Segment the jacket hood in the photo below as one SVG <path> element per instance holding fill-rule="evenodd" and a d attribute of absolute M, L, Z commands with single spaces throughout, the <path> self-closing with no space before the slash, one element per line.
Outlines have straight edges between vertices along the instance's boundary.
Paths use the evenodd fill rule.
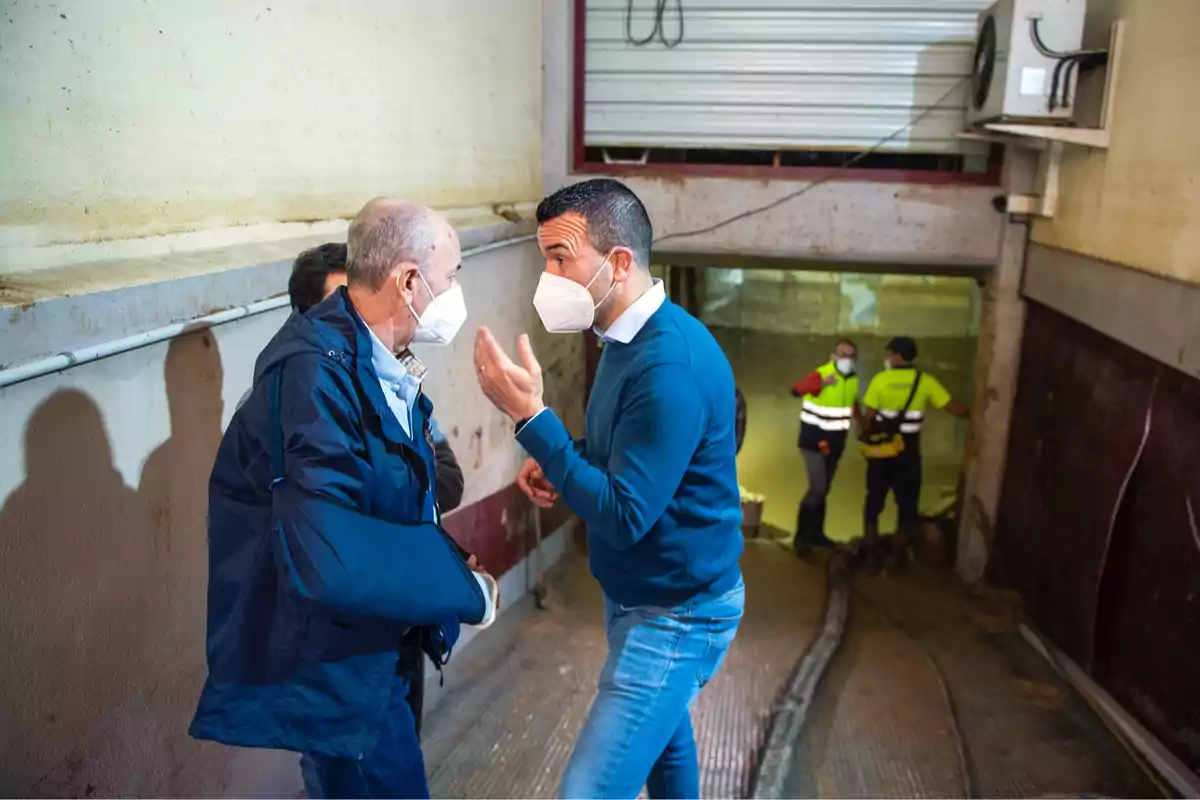
<path fill-rule="evenodd" d="M 305 353 L 325 355 L 348 364 L 354 363 L 359 352 L 370 352 L 362 349 L 369 336 L 366 327 L 350 303 L 343 286 L 330 296 L 304 313 L 294 312 L 262 351 L 256 361 L 254 379 L 256 385 L 263 375 L 291 357 Z"/>

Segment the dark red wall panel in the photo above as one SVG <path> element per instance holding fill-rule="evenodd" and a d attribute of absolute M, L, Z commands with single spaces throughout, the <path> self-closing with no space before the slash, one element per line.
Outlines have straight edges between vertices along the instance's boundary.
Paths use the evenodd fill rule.
<path fill-rule="evenodd" d="M 1001 503 L 997 519 L 997 548 L 994 578 L 1019 590 L 1029 611 L 1047 634 L 1080 664 L 1090 664 L 1096 593 L 1108 530 L 1122 482 L 1137 453 L 1150 386 L 1150 360 L 1045 307 L 1030 304 Z"/>
<path fill-rule="evenodd" d="M 1194 769 L 1200 773 L 1200 533 L 1195 526 L 1200 526 L 1200 381 L 1163 367 L 1153 403 L 1152 424 L 1145 451 L 1133 477 L 1118 520 L 1100 592 L 1095 657 L 1095 677 Z"/>
<path fill-rule="evenodd" d="M 1200 768 L 1200 623 L 1200 535 L 1192 529 L 1187 505 L 1200 512 L 1200 383 L 1046 307 L 1030 303 L 991 573 L 993 581 L 1018 590 L 1036 624 L 1193 768 Z"/>
<path fill-rule="evenodd" d="M 498 578 L 510 570 L 532 549 L 536 541 L 533 516 L 537 511 L 515 483 L 487 497 L 446 516 L 444 520 L 445 531 L 463 548 L 476 556 L 486 569 Z M 561 501 L 553 509 L 541 511 L 542 531 L 543 537 L 548 537 L 571 517 L 569 510 Z"/>

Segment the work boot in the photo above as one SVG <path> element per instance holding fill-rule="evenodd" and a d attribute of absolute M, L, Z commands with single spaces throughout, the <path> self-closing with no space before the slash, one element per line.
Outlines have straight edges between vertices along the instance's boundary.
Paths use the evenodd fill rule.
<path fill-rule="evenodd" d="M 869 576 L 874 576 L 880 573 L 882 566 L 882 560 L 881 545 L 877 522 L 864 524 L 864 537 L 862 549 L 862 562 L 864 566 L 864 572 Z"/>
<path fill-rule="evenodd" d="M 810 554 L 815 542 L 816 530 L 819 523 L 817 515 L 819 508 L 801 503 L 798 510 L 796 530 L 793 542 L 793 549 L 797 556 L 804 558 Z"/>
<path fill-rule="evenodd" d="M 831 550 L 836 549 L 835 543 L 826 536 L 825 531 L 825 522 L 827 510 L 827 505 L 823 503 L 819 506 L 815 507 L 814 519 L 813 538 L 813 545 Z"/>
<path fill-rule="evenodd" d="M 886 567 L 889 572 L 896 573 L 908 566 L 910 546 L 914 539 L 913 527 L 909 526 L 899 527 L 896 534 L 888 538 L 887 557 Z"/>
<path fill-rule="evenodd" d="M 884 568 L 888 573 L 894 574 L 900 572 L 907 564 L 908 556 L 907 547 L 902 536 L 899 533 L 885 537 L 882 549 Z"/>

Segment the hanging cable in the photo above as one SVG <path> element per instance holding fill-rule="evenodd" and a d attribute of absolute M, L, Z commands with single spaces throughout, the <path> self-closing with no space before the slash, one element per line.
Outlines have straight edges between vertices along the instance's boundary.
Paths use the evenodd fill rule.
<path fill-rule="evenodd" d="M 1062 59 L 1081 56 L 1107 54 L 1107 50 L 1093 50 L 1057 51 L 1052 50 L 1046 46 L 1040 35 L 1039 27 L 1040 17 L 1030 17 L 1031 26 L 1030 31 L 1032 40 L 1039 53 L 1047 58 Z"/>
<path fill-rule="evenodd" d="M 675 47 L 684 39 L 684 17 L 682 0 L 675 0 L 677 23 L 677 35 L 671 40 L 667 40 L 663 22 L 669 0 L 655 0 L 655 6 L 653 14 L 653 26 L 649 35 L 642 39 L 634 38 L 632 30 L 632 21 L 634 0 L 626 0 L 625 21 L 626 41 L 635 46 L 643 46 L 658 38 L 666 48 L 671 49 Z"/>
<path fill-rule="evenodd" d="M 1072 57 L 1057 59 L 1053 72 L 1048 97 L 1048 110 L 1053 111 L 1059 107 L 1068 107 L 1070 102 L 1069 91 L 1069 71 L 1066 84 L 1061 84 L 1062 94 L 1061 104 L 1059 100 L 1060 86 L 1065 66 L 1072 62 Z"/>
<path fill-rule="evenodd" d="M 703 228 L 667 234 L 654 240 L 654 245 L 669 240 L 692 237 L 714 232 L 735 223 L 771 210 L 800 197 L 818 187 L 838 177 L 840 172 L 855 165 L 916 125 L 931 113 L 939 108 L 969 80 L 970 75 L 958 81 L 932 104 L 908 122 L 871 146 L 840 165 L 831 167 L 829 174 L 779 198 L 771 202 L 740 213 Z"/>
<path fill-rule="evenodd" d="M 1049 92 L 1048 107 L 1051 111 L 1061 107 L 1066 108 L 1071 105 L 1070 84 L 1075 67 L 1082 69 L 1081 62 L 1085 62 L 1090 66 L 1096 63 L 1104 63 L 1098 57 L 1106 59 L 1107 50 L 1093 50 L 1057 51 L 1049 48 L 1041 37 L 1039 27 L 1040 17 L 1030 17 L 1030 37 L 1035 47 L 1042 56 L 1056 60 Z"/>

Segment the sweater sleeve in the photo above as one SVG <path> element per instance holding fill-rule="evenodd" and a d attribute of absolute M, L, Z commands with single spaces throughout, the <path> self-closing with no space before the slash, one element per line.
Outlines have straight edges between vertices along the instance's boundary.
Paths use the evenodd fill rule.
<path fill-rule="evenodd" d="M 822 379 L 818 371 L 814 370 L 803 379 L 795 383 L 791 390 L 794 397 L 802 397 L 808 395 L 819 395 L 822 389 Z"/>
<path fill-rule="evenodd" d="M 624 406 L 620 409 L 611 438 L 611 454 L 605 467 L 594 464 L 583 449 L 577 447 L 560 420 L 550 411 L 543 412 L 523 426 L 517 434 L 518 441 L 537 462 L 549 481 L 558 489 L 568 507 L 582 519 L 591 534 L 600 536 L 615 549 L 626 549 L 636 544 L 660 518 L 679 486 L 697 448 L 709 413 L 692 370 L 684 364 L 668 363 L 646 370 L 634 381 Z"/>

